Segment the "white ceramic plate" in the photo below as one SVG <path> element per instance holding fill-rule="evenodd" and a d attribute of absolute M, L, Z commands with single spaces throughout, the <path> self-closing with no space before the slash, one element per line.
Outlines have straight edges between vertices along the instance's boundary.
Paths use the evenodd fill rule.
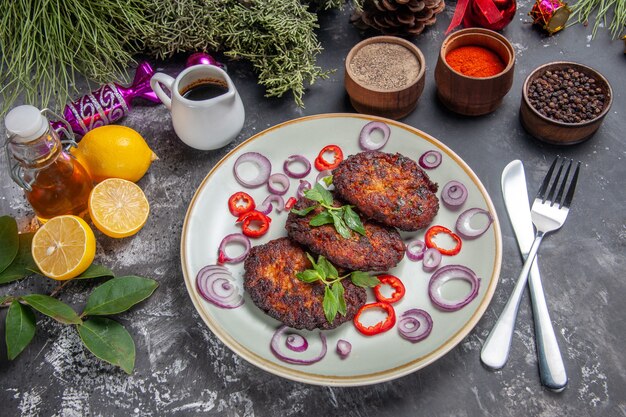
<path fill-rule="evenodd" d="M 201 317 L 215 335 L 237 354 L 262 369 L 289 379 L 318 385 L 353 386 L 382 382 L 402 376 L 428 365 L 452 349 L 472 330 L 488 306 L 497 285 L 501 261 L 501 233 L 495 210 L 488 193 L 472 170 L 451 150 L 434 138 L 405 124 L 372 116 L 345 114 L 327 114 L 296 119 L 270 128 L 248 139 L 228 154 L 210 171 L 197 190 L 188 209 L 182 232 L 181 251 L 182 268 L 188 292 Z M 348 322 L 331 331 L 325 332 L 328 342 L 328 353 L 321 361 L 308 366 L 288 364 L 276 358 L 270 350 L 271 337 L 280 324 L 257 308 L 246 294 L 244 306 L 234 309 L 221 309 L 203 300 L 198 294 L 195 283 L 196 274 L 204 265 L 216 263 L 218 246 L 225 235 L 241 231 L 227 208 L 227 200 L 234 192 L 244 190 L 233 176 L 233 165 L 239 155 L 252 151 L 262 153 L 272 161 L 273 172 L 282 172 L 283 161 L 290 155 L 303 154 L 312 162 L 323 147 L 329 144 L 338 144 L 346 156 L 359 152 L 358 137 L 363 126 L 371 120 L 385 121 L 391 128 L 391 138 L 382 151 L 392 153 L 398 152 L 415 160 L 426 151 L 436 149 L 443 153 L 443 162 L 438 168 L 427 171 L 431 179 L 439 184 L 439 188 L 452 179 L 461 181 L 468 187 L 469 197 L 463 208 L 479 207 L 489 210 L 494 219 L 492 226 L 478 239 L 464 241 L 462 251 L 454 257 L 444 256 L 442 265 L 461 264 L 471 268 L 481 279 L 479 295 L 469 304 L 457 312 L 441 312 L 429 300 L 427 288 L 430 275 L 422 270 L 421 262 L 411 262 L 405 257 L 390 273 L 401 278 L 407 290 L 404 298 L 394 305 L 397 315 L 411 308 L 422 308 L 431 314 L 434 324 L 432 332 L 427 339 L 417 343 L 411 343 L 401 338 L 396 328 L 372 337 L 363 336 Z M 271 229 L 263 238 L 253 239 L 253 246 L 286 235 L 284 227 L 287 214 L 271 212 Z M 453 229 L 458 213 L 450 211 L 442 205 L 433 223 Z M 454 279 L 444 286 L 444 294 L 451 298 L 462 295 L 469 285 Z M 342 360 L 335 350 L 338 339 L 348 340 L 353 346 L 349 358 Z M 319 332 L 301 332 L 309 339 L 311 355 L 320 350 Z M 245 190 L 259 203 L 269 194 L 265 187 Z M 243 263 L 228 266 L 243 289 Z M 287 197 L 294 195 L 299 181 L 292 179 Z M 402 233 L 406 241 L 413 237 L 423 238 L 424 230 L 412 234 Z M 307 178 L 312 183 L 318 173 L 314 168 Z M 368 302 L 374 300 L 372 290 L 368 290 Z"/>

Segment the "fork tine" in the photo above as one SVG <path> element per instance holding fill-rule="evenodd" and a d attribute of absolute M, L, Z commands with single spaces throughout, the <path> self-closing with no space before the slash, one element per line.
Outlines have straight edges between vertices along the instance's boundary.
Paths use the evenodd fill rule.
<path fill-rule="evenodd" d="M 574 160 L 570 159 L 560 187 L 557 195 L 554 200 L 552 200 L 551 206 L 555 204 L 558 204 L 560 208 L 561 206 L 562 208 L 562 198 L 569 176 L 573 161 Z M 563 163 L 564 164 L 568 161 L 564 160 Z"/>
<path fill-rule="evenodd" d="M 541 186 L 537 194 L 536 198 L 545 201 L 545 193 L 547 189 L 550 182 L 551 177 L 557 162 L 559 159 L 558 155 L 553 162 L 547 173 Z"/>
<path fill-rule="evenodd" d="M 561 177 L 561 175 L 564 165 L 566 161 L 563 158 L 562 160 L 559 156 L 560 165 L 555 177 L 554 178 L 552 184 L 548 193 L 543 201 L 544 202 L 547 200 L 553 204 L 557 186 Z"/>
<path fill-rule="evenodd" d="M 564 201 L 561 207 L 565 207 L 569 208 L 570 205 L 572 201 L 579 173 L 581 163 L 579 160 L 571 182 L 566 196 Z"/>

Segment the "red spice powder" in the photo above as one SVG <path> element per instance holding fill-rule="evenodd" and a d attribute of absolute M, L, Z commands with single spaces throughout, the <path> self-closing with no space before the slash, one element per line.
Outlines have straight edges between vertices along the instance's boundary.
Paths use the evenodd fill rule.
<path fill-rule="evenodd" d="M 446 57 L 446 62 L 456 71 L 468 76 L 485 78 L 498 74 L 504 70 L 505 64 L 498 54 L 489 49 L 478 46 L 462 46 L 447 53 Z"/>

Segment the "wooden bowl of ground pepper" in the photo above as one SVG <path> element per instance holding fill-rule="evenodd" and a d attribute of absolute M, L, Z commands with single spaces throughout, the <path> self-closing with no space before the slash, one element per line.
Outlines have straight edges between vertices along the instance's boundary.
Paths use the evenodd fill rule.
<path fill-rule="evenodd" d="M 377 36 L 362 41 L 353 47 L 346 58 L 344 84 L 352 105 L 360 113 L 371 114 L 394 119 L 399 119 L 406 116 L 415 109 L 418 100 L 423 91 L 425 82 L 425 59 L 421 51 L 409 41 L 393 36 Z"/>
<path fill-rule="evenodd" d="M 594 69 L 584 65 L 572 62 L 554 62 L 540 66 L 527 77 L 523 86 L 523 92 L 520 109 L 520 120 L 523 126 L 531 135 L 545 142 L 561 145 L 571 145 L 587 140 L 597 131 L 608 112 L 612 103 L 613 94 L 612 89 L 607 79 Z"/>
<path fill-rule="evenodd" d="M 515 54 L 512 46 L 506 38 L 497 32 L 481 28 L 468 28 L 456 32 L 447 37 L 442 44 L 435 72 L 435 78 L 438 96 L 441 102 L 449 109 L 457 113 L 470 116 L 484 115 L 494 111 L 501 103 L 513 84 Z"/>

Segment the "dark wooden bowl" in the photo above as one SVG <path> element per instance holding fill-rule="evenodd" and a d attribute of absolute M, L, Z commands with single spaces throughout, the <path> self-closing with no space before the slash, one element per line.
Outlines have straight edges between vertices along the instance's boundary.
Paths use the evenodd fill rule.
<path fill-rule="evenodd" d="M 399 119 L 411 113 L 417 105 L 418 100 L 423 91 L 425 83 L 425 59 L 421 51 L 409 41 L 394 36 L 377 36 L 362 41 L 353 47 L 346 58 L 344 84 L 352 105 L 360 113 L 376 115 L 393 119 Z M 383 90 L 362 84 L 358 82 L 350 66 L 352 59 L 361 48 L 372 43 L 391 43 L 401 45 L 415 55 L 420 67 L 417 79 L 411 84 L 403 88 L 395 90 Z"/>
<path fill-rule="evenodd" d="M 520 121 L 527 132 L 538 139 L 549 143 L 561 145 L 573 145 L 587 140 L 597 131 L 610 108 L 613 100 L 613 92 L 608 80 L 600 73 L 592 68 L 578 63 L 560 61 L 542 65 L 533 71 L 526 79 L 523 85 L 523 91 L 520 108 Z M 578 123 L 566 123 L 552 119 L 541 114 L 530 103 L 528 95 L 528 89 L 532 82 L 549 70 L 561 70 L 566 67 L 570 67 L 576 70 L 594 78 L 607 98 L 604 103 L 604 107 L 601 113 L 594 119 Z"/>
<path fill-rule="evenodd" d="M 484 115 L 494 111 L 501 103 L 513 84 L 515 53 L 512 46 L 508 40 L 497 32 L 481 28 L 468 28 L 456 32 L 450 35 L 443 41 L 435 71 L 435 78 L 439 100 L 448 108 L 457 113 L 470 116 Z M 445 58 L 447 53 L 462 46 L 479 46 L 489 49 L 498 54 L 506 65 L 503 71 L 493 76 L 483 78 L 468 76 L 456 71 L 448 65 Z"/>

